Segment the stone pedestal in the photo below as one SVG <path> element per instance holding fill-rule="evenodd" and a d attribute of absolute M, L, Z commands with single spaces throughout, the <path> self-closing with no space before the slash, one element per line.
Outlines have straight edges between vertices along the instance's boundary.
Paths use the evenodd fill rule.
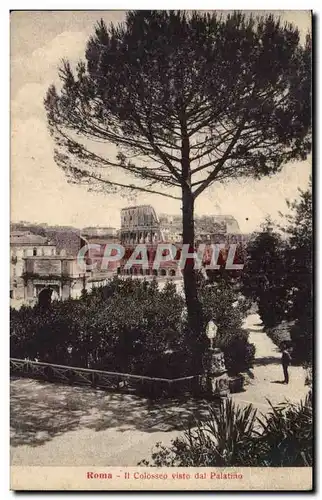
<path fill-rule="evenodd" d="M 202 388 L 209 396 L 216 397 L 224 397 L 228 396 L 229 392 L 229 380 L 226 369 L 224 360 L 224 356 L 223 352 L 219 349 L 210 349 L 203 355 L 203 362 L 204 374 L 201 379 Z"/>

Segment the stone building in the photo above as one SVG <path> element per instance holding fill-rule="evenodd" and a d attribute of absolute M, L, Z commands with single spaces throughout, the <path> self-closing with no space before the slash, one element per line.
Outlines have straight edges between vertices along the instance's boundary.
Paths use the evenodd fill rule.
<path fill-rule="evenodd" d="M 118 264 L 117 262 L 109 262 L 106 270 L 102 265 L 105 252 L 107 245 L 111 244 L 120 243 L 119 234 L 118 230 L 110 227 L 106 228 L 98 227 L 92 228 L 84 228 L 81 232 L 82 243 L 88 247 L 88 248 L 85 254 L 85 259 L 86 263 L 92 266 L 91 278 L 99 277 L 103 279 L 109 277 L 117 272 Z"/>
<path fill-rule="evenodd" d="M 42 236 L 33 234 L 29 231 L 12 231 L 10 237 L 10 299 L 23 300 L 25 295 L 24 292 L 24 281 L 23 276 L 25 269 L 25 258 L 30 257 L 56 256 L 56 246 L 48 239 Z"/>
<path fill-rule="evenodd" d="M 182 274 L 177 262 L 180 258 L 180 245 L 175 245 L 177 248 L 177 253 L 174 260 L 169 260 L 161 261 L 158 269 L 154 269 L 153 265 L 155 260 L 157 249 L 157 243 L 151 243 L 146 245 L 146 248 L 148 260 L 148 267 L 145 269 L 141 264 L 135 264 L 128 269 L 124 267 L 135 247 L 130 245 L 126 248 L 124 257 L 121 261 L 118 273 L 122 275 L 131 275 L 137 277 L 150 277 L 169 278 L 173 279 L 178 278 L 182 279 Z"/>
<path fill-rule="evenodd" d="M 161 242 L 182 243 L 182 220 L 180 215 L 157 214 L 151 205 L 139 205 L 124 208 L 121 212 L 121 223 L 120 238 L 122 244 L 154 243 Z M 243 236 L 240 230 L 237 220 L 230 215 L 195 216 L 195 237 L 196 243 L 238 243 L 243 241 Z"/>
<path fill-rule="evenodd" d="M 228 244 L 235 243 L 239 243 L 243 242 L 243 235 L 240 230 L 237 220 L 232 215 L 219 215 L 202 216 L 196 217 L 195 222 L 196 243 L 224 243 Z"/>
<path fill-rule="evenodd" d="M 79 249 L 88 242 L 80 236 L 73 233 L 69 236 L 58 231 L 59 237 L 63 236 L 60 241 L 60 245 L 66 242 L 66 248 L 57 249 L 53 242 L 42 236 L 33 234 L 29 231 L 12 231 L 10 239 L 11 267 L 10 280 L 10 295 L 12 307 L 19 307 L 23 304 L 34 305 L 40 300 L 42 294 L 47 294 L 53 300 L 64 300 L 68 298 L 78 298 L 84 288 L 88 291 L 95 287 L 105 285 L 112 273 L 103 273 L 99 270 L 87 271 L 78 263 L 77 256 Z"/>
<path fill-rule="evenodd" d="M 209 215 L 201 216 L 195 215 L 195 239 L 196 243 L 238 243 L 243 241 L 244 237 L 240 230 L 237 220 L 232 215 Z M 165 241 L 173 242 L 177 243 L 182 241 L 182 224 L 181 215 L 174 215 L 160 214 L 159 217 L 161 231 Z"/>
<path fill-rule="evenodd" d="M 154 209 L 151 205 L 141 205 L 128 207 L 121 210 L 121 224 L 120 239 L 122 244 L 154 243 L 164 240 L 162 233 L 159 219 Z"/>
<path fill-rule="evenodd" d="M 159 216 L 161 231 L 165 241 L 172 243 L 180 243 L 182 240 L 182 224 L 181 215 L 176 215 L 160 214 Z"/>
<path fill-rule="evenodd" d="M 121 242 L 126 248 L 125 256 L 122 260 L 118 271 L 121 275 L 150 276 L 157 276 L 160 278 L 182 278 L 182 274 L 178 266 L 182 242 L 182 224 L 181 215 L 177 215 L 157 214 L 152 206 L 148 205 L 140 205 L 123 208 L 121 212 Z M 227 245 L 227 249 L 222 254 L 227 254 L 229 245 L 233 243 L 241 246 L 244 242 L 244 237 L 240 230 L 237 220 L 230 215 L 195 216 L 195 238 L 196 246 L 201 243 L 211 244 L 216 243 L 223 243 Z M 177 247 L 177 254 L 174 260 L 162 262 L 158 270 L 153 269 L 153 263 L 156 251 L 157 244 L 161 242 L 165 242 L 173 244 Z M 147 244 L 147 251 L 149 263 L 149 269 L 144 269 L 139 265 L 135 265 L 130 269 L 125 269 L 125 263 L 138 243 L 143 243 Z"/>
<path fill-rule="evenodd" d="M 60 299 L 64 300 L 70 297 L 75 298 L 79 297 L 86 283 L 86 273 L 80 267 L 76 259 L 65 255 L 57 255 L 49 257 L 25 257 L 25 264 L 24 282 L 25 288 L 25 301 L 31 305 L 37 302 L 42 293 L 48 293 L 48 290 L 51 291 L 51 300 Z"/>
<path fill-rule="evenodd" d="M 75 257 L 63 255 L 62 254 L 50 257 L 25 257 L 24 288 L 24 303 L 30 305 L 34 305 L 40 300 L 42 294 L 49 294 L 51 300 L 64 300 L 70 298 L 76 299 L 80 297 L 83 290 L 89 291 L 96 287 L 107 285 L 108 279 L 112 276 L 105 273 L 87 271 L 81 266 Z"/>

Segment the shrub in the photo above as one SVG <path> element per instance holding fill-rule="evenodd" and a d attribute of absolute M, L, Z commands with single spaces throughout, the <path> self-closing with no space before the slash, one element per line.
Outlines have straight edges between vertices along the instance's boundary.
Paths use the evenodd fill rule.
<path fill-rule="evenodd" d="M 286 321 L 282 321 L 282 322 L 274 327 L 265 329 L 265 333 L 269 336 L 274 343 L 274 344 L 280 348 L 281 348 L 283 343 L 287 342 L 288 345 L 291 341 L 291 338 L 290 333 L 292 326 L 295 323 Z"/>
<path fill-rule="evenodd" d="M 275 407 L 271 406 L 271 410 L 264 420 L 260 421 L 263 431 L 259 439 L 264 448 L 261 457 L 261 464 L 273 467 L 277 467 L 312 466 L 313 458 L 313 429 L 312 422 L 313 418 L 312 407 L 311 392 L 305 399 L 298 404 L 292 404 L 285 402 Z"/>
<path fill-rule="evenodd" d="M 11 311 L 11 356 L 21 358 L 36 358 L 46 362 L 158 377 L 173 378 L 202 373 L 201 356 L 208 344 L 207 338 L 197 339 L 188 331 L 187 324 L 183 316 L 184 300 L 176 291 L 175 285 L 169 281 L 161 291 L 155 280 L 149 282 L 130 278 L 123 280 L 115 277 L 104 287 L 94 289 L 91 293 L 84 293 L 80 299 L 69 299 L 65 301 L 55 301 L 47 308 L 37 306 L 33 308 L 27 307 Z M 218 326 L 217 345 L 224 350 L 228 371 L 233 374 L 251 367 L 254 351 L 254 347 L 248 343 L 248 334 L 241 329 L 242 320 L 246 313 L 244 301 L 240 301 L 241 307 L 232 307 L 238 298 L 238 294 L 230 284 L 225 283 L 208 286 L 202 282 L 199 291 L 205 315 L 204 330 L 208 319 L 214 319 Z M 72 352 L 68 353 L 67 347 L 72 347 Z"/>
<path fill-rule="evenodd" d="M 11 357 L 36 357 L 43 361 L 109 370 L 159 376 L 165 375 L 164 356 L 168 359 L 172 353 L 170 365 L 181 373 L 180 358 L 182 362 L 183 371 L 187 369 L 189 357 L 181 355 L 186 352 L 181 325 L 181 317 L 183 306 L 183 300 L 172 283 L 168 283 L 161 292 L 155 282 L 146 282 L 132 279 L 122 280 L 115 278 L 105 287 L 94 289 L 92 293 L 84 294 L 79 300 L 54 301 L 48 309 L 24 307 L 19 311 L 11 310 Z M 72 353 L 68 355 L 67 346 L 72 346 Z"/>
<path fill-rule="evenodd" d="M 298 404 L 283 403 L 274 408 L 272 404 L 270 413 L 261 419 L 257 417 L 256 412 L 251 405 L 241 409 L 230 400 L 220 403 L 219 407 L 213 406 L 209 407 L 208 417 L 204 420 L 197 419 L 194 423 L 189 426 L 182 436 L 173 440 L 170 446 L 166 447 L 159 442 L 155 451 L 152 455 L 152 463 L 144 459 L 139 465 L 163 467 L 168 466 L 264 466 L 273 467 L 312 466 L 313 456 L 312 449 L 313 441 L 312 408 L 311 393 L 306 399 Z"/>
<path fill-rule="evenodd" d="M 313 374 L 312 365 L 311 365 L 307 363 L 304 364 L 305 374 L 306 372 L 305 381 L 305 385 L 309 386 L 312 390 L 313 376 Z"/>
<path fill-rule="evenodd" d="M 204 331 L 209 320 L 212 318 L 218 327 L 217 336 L 215 340 L 216 346 L 224 351 L 226 367 L 230 375 L 235 375 L 242 371 L 246 371 L 253 366 L 255 351 L 255 346 L 248 342 L 249 333 L 242 328 L 243 321 L 247 314 L 250 302 L 239 293 L 232 284 L 224 280 L 210 285 L 206 282 L 200 282 L 199 295 L 203 309 L 204 323 Z"/>
<path fill-rule="evenodd" d="M 302 317 L 297 320 L 291 328 L 290 333 L 292 341 L 293 349 L 293 356 L 298 362 L 305 363 L 311 363 L 312 361 L 313 355 L 312 351 L 313 347 L 313 320 L 311 315 L 302 315 Z"/>
<path fill-rule="evenodd" d="M 244 330 L 239 330 L 238 332 L 234 332 L 234 335 L 228 334 L 223 336 L 218 346 L 223 350 L 225 358 L 225 364 L 229 374 L 232 375 L 237 375 L 238 373 L 247 371 L 253 364 L 255 356 L 255 345 L 248 342 L 249 333 Z"/>
<path fill-rule="evenodd" d="M 152 456 L 152 464 L 145 460 L 138 465 L 170 466 L 192 466 L 196 467 L 203 466 L 222 466 L 245 465 L 246 462 L 251 461 L 254 454 L 254 444 L 253 437 L 256 418 L 256 411 L 250 405 L 243 409 L 236 407 L 232 400 L 228 400 L 219 404 L 219 406 L 209 405 L 207 420 L 202 421 L 197 420 L 184 432 L 183 436 L 173 440 L 170 448 L 164 446 L 159 443 L 156 451 Z"/>

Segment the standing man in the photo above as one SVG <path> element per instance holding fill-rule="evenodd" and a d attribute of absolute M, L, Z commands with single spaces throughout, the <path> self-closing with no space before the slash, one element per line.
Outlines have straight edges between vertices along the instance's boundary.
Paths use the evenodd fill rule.
<path fill-rule="evenodd" d="M 289 383 L 289 379 L 288 368 L 291 362 L 291 356 L 286 343 L 283 343 L 282 346 L 282 363 L 284 376 L 284 380 L 283 382 L 284 384 L 288 384 Z"/>

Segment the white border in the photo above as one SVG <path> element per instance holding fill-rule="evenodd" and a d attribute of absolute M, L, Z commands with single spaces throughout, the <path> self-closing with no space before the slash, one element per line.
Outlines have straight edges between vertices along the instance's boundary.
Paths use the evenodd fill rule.
<path fill-rule="evenodd" d="M 176 0 L 157 2 L 142 0 L 122 2 L 116 1 L 108 1 L 84 2 L 80 0 L 58 1 L 31 0 L 27 3 L 23 0 L 14 2 L 2 1 L 0 8 L 0 28 L 2 63 L 0 97 L 2 101 L 1 110 L 1 168 L 0 199 L 1 207 L 0 214 L 2 250 L 1 255 L 2 259 L 0 287 L 1 326 L 0 331 L 1 346 L 0 350 L 2 357 L 0 364 L 1 372 L 1 445 L 0 449 L 1 459 L 0 490 L 2 494 L 1 498 L 11 498 L 13 493 L 8 491 L 9 487 L 9 397 L 8 370 L 9 336 L 8 332 L 9 284 L 9 138 L 9 32 L 9 10 L 27 9 L 32 10 L 55 10 L 59 9 L 70 10 L 90 10 L 94 8 L 98 10 L 116 10 L 165 8 L 178 9 L 202 9 L 206 10 L 235 9 L 259 10 L 259 6 L 262 10 L 305 10 L 312 9 L 317 17 L 315 37 L 315 64 L 316 76 L 315 87 L 317 92 L 321 78 L 321 65 L 318 57 L 321 53 L 321 35 L 318 31 L 319 25 L 320 3 L 316 0 L 309 3 L 303 0 L 273 0 L 260 2 L 252 0 L 246 2 L 227 0 L 215 1 L 206 1 Z M 316 145 L 315 149 L 316 219 L 317 240 L 316 245 L 318 264 L 320 264 L 318 251 L 321 247 L 321 209 L 318 199 L 321 192 L 321 176 L 317 174 L 320 167 L 319 148 L 321 141 L 321 131 L 318 126 L 321 113 L 321 101 L 316 94 L 315 105 L 317 106 L 315 124 L 318 129 L 315 136 Z M 316 288 L 320 290 L 321 280 L 321 269 L 318 265 Z M 320 295 L 316 306 L 316 313 L 322 309 L 322 300 Z M 318 342 L 318 350 L 316 361 L 321 360 L 321 342 Z M 321 449 L 321 439 L 316 450 L 319 457 Z M 316 329 L 316 342 L 320 334 L 317 322 Z M 316 420 L 319 416 L 319 401 L 317 401 Z M 316 470 L 317 487 L 319 485 L 319 470 Z M 202 494 L 195 494 L 194 497 L 204 498 Z M 45 498 L 45 494 L 39 494 L 37 498 Z M 274 499 L 282 495 L 271 494 Z M 79 498 L 83 499 L 84 495 L 75 494 Z M 316 425 L 316 430 L 320 435 L 319 426 Z M 60 494 L 60 498 L 64 498 L 67 494 Z M 139 497 L 141 493 L 137 493 L 134 497 Z M 85 496 L 93 496 L 90 492 Z M 109 496 L 115 496 L 112 492 Z"/>

